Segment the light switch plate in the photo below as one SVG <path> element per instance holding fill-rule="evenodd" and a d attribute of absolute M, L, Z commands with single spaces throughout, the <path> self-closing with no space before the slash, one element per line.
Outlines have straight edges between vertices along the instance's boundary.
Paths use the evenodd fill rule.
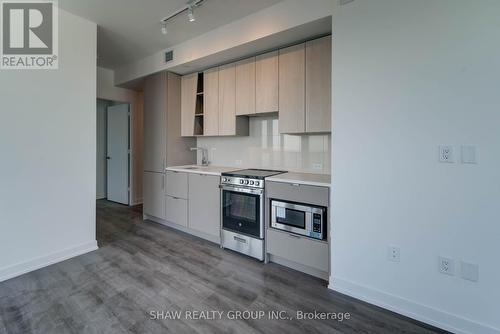
<path fill-rule="evenodd" d="M 461 163 L 466 164 L 477 164 L 476 147 L 474 146 L 468 145 L 465 145 L 461 146 Z"/>
<path fill-rule="evenodd" d="M 468 263 L 463 261 L 461 261 L 461 276 L 462 278 L 473 282 L 477 282 L 479 277 L 479 269 L 477 264 Z"/>
<path fill-rule="evenodd" d="M 443 145 L 439 146 L 439 162 L 446 163 L 453 163 L 454 161 L 453 146 L 446 145 Z"/>

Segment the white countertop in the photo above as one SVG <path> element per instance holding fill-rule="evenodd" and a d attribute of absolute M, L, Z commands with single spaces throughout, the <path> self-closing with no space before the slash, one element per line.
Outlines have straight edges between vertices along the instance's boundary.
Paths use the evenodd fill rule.
<path fill-rule="evenodd" d="M 287 173 L 281 174 L 266 178 L 266 181 L 301 184 L 314 186 L 331 187 L 331 175 L 319 174 L 300 173 L 291 172 Z"/>
<path fill-rule="evenodd" d="M 167 167 L 166 170 L 168 171 L 183 172 L 188 173 L 203 174 L 220 176 L 222 172 L 227 172 L 237 170 L 240 168 L 231 167 L 227 167 L 213 166 L 212 165 L 206 166 L 190 165 L 185 166 L 177 166 Z"/>

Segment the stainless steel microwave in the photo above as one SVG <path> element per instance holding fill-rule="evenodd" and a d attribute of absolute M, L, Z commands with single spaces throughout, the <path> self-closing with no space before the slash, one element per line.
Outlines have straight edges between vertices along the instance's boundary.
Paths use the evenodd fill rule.
<path fill-rule="evenodd" d="M 271 200 L 271 227 L 293 233 L 321 240 L 327 240 L 327 229 L 326 208 L 320 207 L 275 200 Z"/>

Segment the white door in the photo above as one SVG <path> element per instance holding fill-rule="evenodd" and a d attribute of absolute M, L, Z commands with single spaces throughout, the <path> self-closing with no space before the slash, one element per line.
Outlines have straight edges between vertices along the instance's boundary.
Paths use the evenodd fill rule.
<path fill-rule="evenodd" d="M 107 200 L 129 205 L 129 193 L 128 189 L 129 179 L 129 156 L 128 152 L 129 148 L 129 104 L 120 104 L 122 105 L 110 106 L 107 110 Z"/>

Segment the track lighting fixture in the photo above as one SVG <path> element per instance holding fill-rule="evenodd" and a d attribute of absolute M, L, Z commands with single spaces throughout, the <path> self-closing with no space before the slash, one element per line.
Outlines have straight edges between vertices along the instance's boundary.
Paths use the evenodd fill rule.
<path fill-rule="evenodd" d="M 186 11 L 187 11 L 187 17 L 189 22 L 193 22 L 197 20 L 196 19 L 194 13 L 194 9 L 197 7 L 201 6 L 205 1 L 206 0 L 189 0 L 185 6 L 177 11 L 168 16 L 164 18 L 160 21 L 161 25 L 161 33 L 165 35 L 167 34 L 167 22 L 177 16 Z"/>
<path fill-rule="evenodd" d="M 188 18 L 189 22 L 193 22 L 197 19 L 195 19 L 193 7 L 189 7 L 188 10 Z"/>

